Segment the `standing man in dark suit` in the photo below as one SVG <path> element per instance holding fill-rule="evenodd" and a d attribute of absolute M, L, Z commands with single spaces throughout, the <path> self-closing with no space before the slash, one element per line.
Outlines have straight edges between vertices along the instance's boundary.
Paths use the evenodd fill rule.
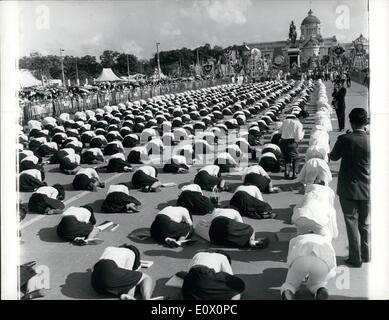
<path fill-rule="evenodd" d="M 370 204 L 369 200 L 370 178 L 370 150 L 368 138 L 365 128 L 368 122 L 367 112 L 361 108 L 354 108 L 349 115 L 350 122 L 353 132 L 345 134 L 339 136 L 330 154 L 330 159 L 334 161 L 341 159 L 341 163 L 339 172 L 337 190 L 345 220 L 349 244 L 349 258 L 344 262 L 355 267 L 360 267 L 363 262 L 370 262 Z"/>
<path fill-rule="evenodd" d="M 336 112 L 338 120 L 339 131 L 343 131 L 345 126 L 345 108 L 346 110 L 345 98 L 347 91 L 348 90 L 344 87 L 344 83 L 345 82 L 339 81 L 335 83 L 334 90 L 332 94 L 333 100 L 333 104 L 335 107 Z"/>

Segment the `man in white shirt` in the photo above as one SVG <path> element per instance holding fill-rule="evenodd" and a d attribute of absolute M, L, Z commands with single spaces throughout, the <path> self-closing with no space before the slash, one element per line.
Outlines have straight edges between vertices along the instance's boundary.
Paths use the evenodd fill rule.
<path fill-rule="evenodd" d="M 159 186 L 160 188 L 161 184 L 157 178 L 158 172 L 158 171 L 155 167 L 151 166 L 141 166 L 133 174 L 131 182 L 134 188 L 139 189 L 141 189 L 146 192 L 147 191 L 155 192 L 159 191 Z"/>
<path fill-rule="evenodd" d="M 302 140 L 305 133 L 303 129 L 303 124 L 299 121 L 304 118 L 303 110 L 298 114 L 297 118 L 285 119 L 280 129 L 281 137 L 279 144 L 281 150 L 283 154 L 286 165 L 285 176 L 286 178 L 290 178 L 290 171 L 292 171 L 292 179 L 294 179 L 296 175 L 296 161 L 299 156 L 297 148 L 298 148 L 298 142 Z"/>
<path fill-rule="evenodd" d="M 212 191 L 216 186 L 218 190 L 222 191 L 226 191 L 229 189 L 227 188 L 225 180 L 224 180 L 220 178 L 220 167 L 217 165 L 207 165 L 205 166 L 199 170 L 194 179 L 194 183 L 199 185 L 202 189 Z"/>

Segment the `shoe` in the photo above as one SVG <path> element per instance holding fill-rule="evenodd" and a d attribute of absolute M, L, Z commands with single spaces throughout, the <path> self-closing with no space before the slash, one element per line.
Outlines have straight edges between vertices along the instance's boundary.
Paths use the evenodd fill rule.
<path fill-rule="evenodd" d="M 256 239 L 257 243 L 253 246 L 253 248 L 258 249 L 265 249 L 269 244 L 269 238 L 265 237 L 263 238 Z"/>
<path fill-rule="evenodd" d="M 322 287 L 318 289 L 316 293 L 316 300 L 328 300 L 328 292 L 327 288 L 323 287 Z"/>
<path fill-rule="evenodd" d="M 166 239 L 165 241 L 167 245 L 171 248 L 177 248 L 181 246 L 175 241 L 171 239 Z"/>
<path fill-rule="evenodd" d="M 286 290 L 282 292 L 281 299 L 284 300 L 295 300 L 295 297 L 292 291 L 290 290 Z"/>
<path fill-rule="evenodd" d="M 370 261 L 370 259 L 362 258 L 362 262 L 365 263 L 369 263 Z"/>
<path fill-rule="evenodd" d="M 343 261 L 348 265 L 353 267 L 360 268 L 362 264 L 362 262 L 355 262 L 349 259 L 347 259 Z"/>

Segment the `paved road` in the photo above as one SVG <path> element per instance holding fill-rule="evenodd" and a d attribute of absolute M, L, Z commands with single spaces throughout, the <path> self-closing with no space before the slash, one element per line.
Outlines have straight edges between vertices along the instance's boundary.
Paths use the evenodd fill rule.
<path fill-rule="evenodd" d="M 21 263 L 33 260 L 37 261 L 37 265 L 49 266 L 51 290 L 50 294 L 41 299 L 108 299 L 95 293 L 90 285 L 91 269 L 106 246 L 116 246 L 125 243 L 133 243 L 141 250 L 142 259 L 154 261 L 154 265 L 145 271 L 155 280 L 154 296 L 167 295 L 173 298 L 179 298 L 179 290 L 165 286 L 166 281 L 178 271 L 185 270 L 191 258 L 197 250 L 211 247 L 215 247 L 200 241 L 193 246 L 182 249 L 171 249 L 148 240 L 144 241 L 134 240 L 130 235 L 133 231 L 149 227 L 156 212 L 164 206 L 174 204 L 181 186 L 192 180 L 198 168 L 192 167 L 189 173 L 184 175 L 160 174 L 160 181 L 165 182 L 175 181 L 179 186 L 164 189 L 159 193 L 152 195 L 133 190 L 133 195 L 142 202 L 142 211 L 136 214 L 100 214 L 100 207 L 105 195 L 106 189 L 94 193 L 73 191 L 71 184 L 73 177 L 61 174 L 53 164 L 47 167 L 47 181 L 49 185 L 60 182 L 66 187 L 66 206 L 92 205 L 97 213 L 97 224 L 109 219 L 120 224 L 114 232 L 108 231 L 101 233 L 99 237 L 104 239 L 104 243 L 96 246 L 79 247 L 62 241 L 57 237 L 55 229 L 60 220 L 60 216 L 41 216 L 29 214 L 22 224 L 21 253 Z M 270 236 L 271 243 L 266 250 L 241 250 L 226 248 L 232 259 L 232 267 L 235 273 L 243 278 L 247 287 L 242 299 L 279 299 L 279 288 L 285 279 L 287 271 L 286 263 L 288 242 L 278 240 L 276 233 L 294 233 L 296 228 L 289 223 L 293 207 L 301 197 L 298 187 L 294 181 L 283 180 L 283 173 L 272 175 L 273 182 L 282 188 L 282 193 L 276 194 L 264 195 L 265 201 L 269 202 L 279 216 L 274 220 L 255 220 L 243 218 L 245 222 L 250 223 L 257 232 L 257 236 Z M 336 205 L 340 236 L 333 242 L 338 257 L 339 271 L 338 277 L 330 281 L 328 286 L 332 299 L 367 299 L 367 278 L 368 264 L 359 269 L 349 269 L 342 265 L 343 257 L 347 255 L 347 240 L 343 218 L 337 198 Z M 346 98 L 347 107 L 346 115 L 352 106 L 362 106 L 367 108 L 367 89 L 353 82 Z M 108 180 L 107 187 L 113 183 L 129 181 L 132 173 L 114 174 L 101 173 L 102 180 Z M 330 186 L 336 188 L 339 163 L 332 163 L 330 165 L 334 178 Z M 308 129 L 312 126 L 316 105 L 310 105 L 306 110 L 312 114 L 304 126 Z M 226 176 L 227 182 L 237 185 L 242 177 L 238 173 Z M 232 193 L 224 192 L 220 196 L 223 205 L 231 198 Z M 302 152 L 308 147 L 308 133 L 300 145 Z M 303 288 L 298 296 L 305 299 L 313 299 Z M 335 131 L 330 134 L 332 147 L 339 133 Z M 21 193 L 21 199 L 27 201 L 30 193 Z M 328 96 L 332 91 L 332 85 L 328 82 Z M 333 118 L 333 127 L 337 129 L 336 118 Z M 350 127 L 347 122 L 346 129 Z"/>

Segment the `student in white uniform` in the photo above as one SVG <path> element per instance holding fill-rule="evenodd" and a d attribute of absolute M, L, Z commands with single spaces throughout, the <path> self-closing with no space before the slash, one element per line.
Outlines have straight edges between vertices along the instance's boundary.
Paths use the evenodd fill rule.
<path fill-rule="evenodd" d="M 70 242 L 76 241 L 77 244 L 82 245 L 88 244 L 85 240 L 90 240 L 95 239 L 96 235 L 101 231 L 96 227 L 94 227 L 96 221 L 93 210 L 90 206 L 74 207 L 72 206 L 65 210 L 62 215 L 63 216 L 60 222 L 57 227 L 57 234 L 62 240 Z"/>
<path fill-rule="evenodd" d="M 231 168 L 234 168 L 238 166 L 238 162 L 227 152 L 223 152 L 218 154 L 214 162 L 214 164 L 219 166 L 220 168 L 220 172 L 223 173 L 230 172 Z"/>
<path fill-rule="evenodd" d="M 266 248 L 269 243 L 269 238 L 263 238 L 255 239 L 255 230 L 248 224 L 244 223 L 242 217 L 237 210 L 230 208 L 215 208 L 211 214 L 206 216 L 198 222 L 195 226 L 195 233 L 204 239 L 214 244 L 220 245 L 224 245 L 241 248 L 249 248 L 262 249 Z"/>
<path fill-rule="evenodd" d="M 184 241 L 189 237 L 193 230 L 193 223 L 189 212 L 186 208 L 177 206 L 169 206 L 158 212 L 150 228 L 150 232 L 153 239 L 159 243 L 164 243 L 173 248 L 182 246 Z"/>
<path fill-rule="evenodd" d="M 103 153 L 101 149 L 99 148 L 90 148 L 82 151 L 81 156 L 81 163 L 84 164 L 97 164 L 105 161 Z"/>
<path fill-rule="evenodd" d="M 150 191 L 151 192 L 155 192 L 159 191 L 159 186 L 160 188 L 161 184 L 157 178 L 158 174 L 158 169 L 152 166 L 140 166 L 134 173 L 132 177 L 131 183 L 135 189 L 142 189 L 142 191 L 146 192 Z"/>
<path fill-rule="evenodd" d="M 327 237 L 331 240 L 338 236 L 338 231 L 336 219 L 336 211 L 334 207 L 334 192 L 330 187 L 318 184 L 312 184 L 307 187 L 306 192 L 302 199 L 293 209 L 292 222 L 296 225 L 298 234 L 315 233 Z"/>
<path fill-rule="evenodd" d="M 107 167 L 105 166 L 108 173 L 119 172 L 129 172 L 133 171 L 133 169 L 131 165 L 128 161 L 125 160 L 125 156 L 124 153 L 116 153 L 109 158 Z"/>
<path fill-rule="evenodd" d="M 66 207 L 62 201 L 65 197 L 65 191 L 62 185 L 56 184 L 52 186 L 44 186 L 37 189 L 31 196 L 28 203 L 28 210 L 31 212 L 35 212 L 39 214 L 46 214 L 48 215 L 62 213 L 62 210 Z"/>
<path fill-rule="evenodd" d="M 212 191 L 215 186 L 221 191 L 225 191 L 228 190 L 225 180 L 221 179 L 220 167 L 217 165 L 207 165 L 205 166 L 199 170 L 194 179 L 194 183 L 199 185 L 202 189 L 206 190 L 210 190 Z"/>
<path fill-rule="evenodd" d="M 312 158 L 307 161 L 304 165 L 298 177 L 299 182 L 305 185 L 311 184 L 316 182 L 314 181 L 320 181 L 324 182 L 327 187 L 332 180 L 332 174 L 327 162 L 325 160 L 317 158 Z"/>
<path fill-rule="evenodd" d="M 76 154 L 77 153 L 71 154 L 71 153 L 61 158 L 59 158 L 59 167 L 62 172 L 66 174 L 71 175 L 75 174 L 80 168 L 80 162 L 81 158 L 80 155 Z"/>
<path fill-rule="evenodd" d="M 241 215 L 249 217 L 255 219 L 264 219 L 275 218 L 277 215 L 271 212 L 272 208 L 267 202 L 263 201 L 263 198 L 259 188 L 253 185 L 241 185 L 236 189 L 234 194 L 230 201 L 230 206 L 237 209 Z"/>
<path fill-rule="evenodd" d="M 72 183 L 74 190 L 80 190 L 97 191 L 97 187 L 103 188 L 105 187 L 105 183 L 101 181 L 101 180 L 96 170 L 92 168 L 80 168 L 77 172 L 74 178 Z"/>
<path fill-rule="evenodd" d="M 142 164 L 146 161 L 148 161 L 150 160 L 146 147 L 142 146 L 138 146 L 140 147 L 135 147 L 131 149 L 127 157 L 127 161 L 132 164 Z"/>
<path fill-rule="evenodd" d="M 243 174 L 243 181 L 244 185 L 253 185 L 257 187 L 258 187 L 261 192 L 270 193 L 276 193 L 281 191 L 278 187 L 273 187 L 271 178 L 270 177 L 266 171 L 259 165 L 253 165 L 244 169 Z"/>
<path fill-rule="evenodd" d="M 231 266 L 231 260 L 228 254 L 221 250 L 217 250 L 213 251 L 205 251 L 197 253 L 192 259 L 189 264 L 188 273 L 185 273 L 182 289 L 182 293 L 185 300 L 240 300 L 242 294 L 245 289 L 245 284 L 243 280 L 233 274 Z"/>
<path fill-rule="evenodd" d="M 98 262 L 94 265 L 91 280 L 91 284 L 95 291 L 101 294 L 108 295 L 113 295 L 120 298 L 122 300 L 135 300 L 135 289 L 139 287 L 142 300 L 154 300 L 151 296 L 153 288 L 153 283 L 151 277 L 139 271 L 140 267 L 140 253 L 138 249 L 131 245 L 124 245 L 120 247 L 107 247 L 104 251 Z"/>
<path fill-rule="evenodd" d="M 315 234 L 304 234 L 296 237 L 290 240 L 287 262 L 289 270 L 285 282 L 281 287 L 281 296 L 283 300 L 294 300 L 296 291 L 298 290 L 302 282 L 308 277 L 307 287 L 317 300 L 328 300 L 327 281 L 331 278 L 336 275 L 336 254 L 331 242 L 328 238 Z"/>
<path fill-rule="evenodd" d="M 139 207 L 142 203 L 130 195 L 128 187 L 124 184 L 119 184 L 117 185 L 111 185 L 108 190 L 106 197 L 102 205 L 102 211 L 106 213 L 122 213 L 135 212 L 139 212 Z"/>
<path fill-rule="evenodd" d="M 182 187 L 181 191 L 182 191 L 177 200 L 177 206 L 181 206 L 187 209 L 190 215 L 204 215 L 210 213 L 214 208 L 214 204 L 211 199 L 203 195 L 202 190 L 200 186 L 196 184 L 190 184 Z M 215 203 L 218 199 L 214 199 Z"/>
<path fill-rule="evenodd" d="M 19 174 L 19 191 L 24 192 L 30 192 L 34 191 L 40 187 L 48 185 L 43 180 L 41 171 L 40 171 L 36 169 L 29 169 L 24 171 Z"/>
<path fill-rule="evenodd" d="M 188 173 L 190 168 L 188 164 L 187 165 L 187 160 L 185 156 L 175 155 L 174 155 L 169 159 L 168 159 L 164 165 L 163 170 L 164 172 L 169 173 Z"/>
<path fill-rule="evenodd" d="M 124 153 L 124 148 L 122 142 L 120 141 L 115 140 L 110 142 L 105 146 L 104 151 L 103 150 L 104 155 L 112 155 L 118 153 Z"/>

